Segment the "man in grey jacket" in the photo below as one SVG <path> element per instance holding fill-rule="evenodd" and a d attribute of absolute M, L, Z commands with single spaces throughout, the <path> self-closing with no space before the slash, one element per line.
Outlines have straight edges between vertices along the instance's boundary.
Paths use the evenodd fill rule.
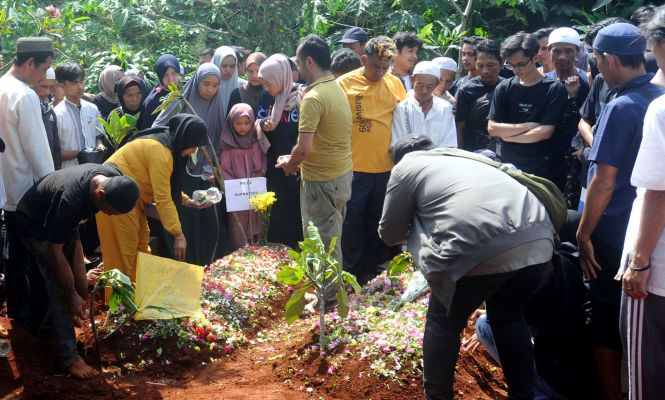
<path fill-rule="evenodd" d="M 424 383 L 427 399 L 453 399 L 454 371 L 460 345 L 460 335 L 473 311 L 485 300 L 489 323 L 495 335 L 497 348 L 507 383 L 510 399 L 531 399 L 533 395 L 533 358 L 531 337 L 523 317 L 523 310 L 530 299 L 546 281 L 550 274 L 555 232 L 544 205 L 527 188 L 500 170 L 477 161 L 445 154 L 449 149 L 434 149 L 429 139 L 422 137 L 408 137 L 394 145 L 393 154 L 396 165 L 391 173 L 379 229 L 380 236 L 387 245 L 396 245 L 408 239 L 409 250 L 432 289 L 424 337 Z"/>

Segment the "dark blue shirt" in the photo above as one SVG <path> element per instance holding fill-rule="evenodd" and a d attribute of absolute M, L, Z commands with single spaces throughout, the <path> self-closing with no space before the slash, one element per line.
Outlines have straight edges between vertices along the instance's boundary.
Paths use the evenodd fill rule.
<path fill-rule="evenodd" d="M 592 86 L 586 99 L 580 108 L 580 116 L 588 123 L 593 126 L 595 126 L 602 111 L 605 107 L 614 97 L 618 88 L 610 88 L 605 82 L 602 74 L 599 74 L 594 77 Z"/>
<path fill-rule="evenodd" d="M 622 249 L 628 222 L 633 202 L 636 196 L 636 189 L 630 184 L 630 179 L 641 141 L 644 118 L 647 108 L 651 101 L 663 94 L 665 90 L 650 83 L 653 73 L 647 73 L 628 82 L 619 89 L 616 98 L 609 103 L 601 113 L 598 120 L 591 152 L 588 159 L 591 163 L 587 177 L 589 185 L 599 163 L 606 164 L 618 169 L 614 191 L 612 197 L 603 214 L 593 234 L 617 249 Z"/>

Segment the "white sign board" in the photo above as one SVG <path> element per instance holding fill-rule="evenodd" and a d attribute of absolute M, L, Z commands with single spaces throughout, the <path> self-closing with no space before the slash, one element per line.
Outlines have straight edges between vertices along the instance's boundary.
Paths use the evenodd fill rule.
<path fill-rule="evenodd" d="M 258 194 L 267 192 L 266 177 L 255 177 L 257 178 L 252 178 L 229 180 L 224 180 L 225 190 L 226 206 L 228 212 L 251 210 L 249 199 L 255 195 Z"/>

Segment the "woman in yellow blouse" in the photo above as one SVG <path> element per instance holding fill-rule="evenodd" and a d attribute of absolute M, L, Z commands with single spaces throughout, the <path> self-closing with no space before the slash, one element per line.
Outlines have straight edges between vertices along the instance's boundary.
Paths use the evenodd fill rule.
<path fill-rule="evenodd" d="M 173 236 L 175 257 L 179 260 L 185 260 L 187 242 L 183 233 L 174 202 L 179 201 L 185 206 L 193 208 L 203 208 L 181 193 L 180 185 L 188 157 L 200 147 L 208 144 L 207 129 L 203 119 L 189 114 L 177 114 L 169 120 L 168 127 L 158 126 L 135 133 L 126 144 L 113 154 L 106 162 L 115 165 L 125 175 L 132 177 L 138 184 L 140 191 L 140 198 L 133 210 L 127 214 L 110 216 L 102 213 L 97 214 L 97 224 L 105 270 L 117 269 L 127 275 L 135 282 L 137 252 L 149 253 L 149 230 L 147 220 L 143 210 L 145 205 L 154 202 L 165 230 Z"/>

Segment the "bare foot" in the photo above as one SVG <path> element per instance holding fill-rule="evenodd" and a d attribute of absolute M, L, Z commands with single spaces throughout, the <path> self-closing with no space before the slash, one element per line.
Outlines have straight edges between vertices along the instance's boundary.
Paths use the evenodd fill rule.
<path fill-rule="evenodd" d="M 69 373 L 75 378 L 84 380 L 93 378 L 97 376 L 100 372 L 86 364 L 80 356 L 77 356 L 73 364 L 66 368 Z"/>

